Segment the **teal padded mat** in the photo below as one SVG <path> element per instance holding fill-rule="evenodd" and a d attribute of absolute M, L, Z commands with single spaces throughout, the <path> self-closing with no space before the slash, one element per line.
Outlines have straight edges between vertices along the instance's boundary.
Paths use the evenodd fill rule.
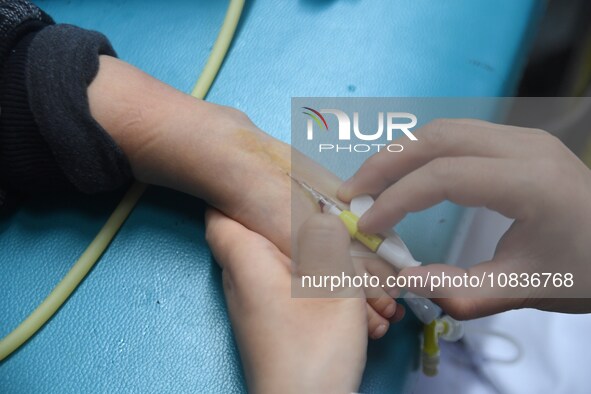
<path fill-rule="evenodd" d="M 248 113 L 256 124 L 278 138 L 289 142 L 291 96 L 494 96 L 511 94 L 527 52 L 527 45 L 544 3 L 537 0 L 372 0 L 249 0 L 232 49 L 208 98 L 212 102 L 234 106 Z M 104 256 L 64 307 L 33 339 L 0 366 L 0 393 L 169 392 L 240 393 L 245 391 L 243 376 L 225 310 L 219 272 L 204 242 L 203 204 L 194 197 L 151 187 Z M 189 92 L 205 62 L 226 11 L 227 1 L 193 0 L 45 0 L 37 3 L 59 21 L 105 32 L 122 58 L 181 90 Z M 8 333 L 49 293 L 89 243 L 118 201 L 120 194 L 97 196 L 37 196 L 26 201 L 17 209 L 0 213 L 0 337 Z M 400 392 L 413 383 L 411 374 L 416 368 L 418 342 L 416 321 L 408 317 L 383 339 L 370 344 L 368 364 L 361 391 L 375 393 Z M 440 212 L 446 223 L 439 236 L 415 248 L 418 254 L 443 258 L 462 210 L 449 204 Z M 407 231 L 414 234 L 433 224 L 426 219 Z"/>

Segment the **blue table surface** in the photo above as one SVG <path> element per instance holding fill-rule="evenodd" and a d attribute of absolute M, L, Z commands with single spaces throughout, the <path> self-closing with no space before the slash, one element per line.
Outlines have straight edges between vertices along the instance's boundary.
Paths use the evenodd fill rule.
<path fill-rule="evenodd" d="M 512 94 L 544 3 L 537 0 L 477 0 L 417 1 L 389 0 L 256 0 L 248 2 L 232 49 L 207 99 L 236 107 L 248 113 L 255 123 L 279 139 L 289 141 L 291 96 L 499 96 Z M 20 393 L 31 392 L 245 392 L 244 381 L 220 286 L 220 273 L 204 241 L 203 202 L 187 195 L 151 187 L 99 263 L 57 315 L 28 343 L 0 366 L 0 392 Z M 36 2 L 61 23 L 70 23 L 104 32 L 111 40 L 120 57 L 181 90 L 189 92 L 205 62 L 225 14 L 227 1 L 149 0 L 46 0 Z M 41 302 L 90 242 L 118 201 L 121 193 L 97 196 L 37 196 L 0 215 L 0 336 L 6 335 Z M 417 365 L 418 323 L 408 317 L 384 338 L 370 344 L 368 363 L 361 392 L 400 392 L 411 384 Z M 460 208 L 445 203 L 408 222 L 400 231 L 419 259 L 444 259 L 462 212 Z M 441 218 L 445 222 L 433 229 Z"/>

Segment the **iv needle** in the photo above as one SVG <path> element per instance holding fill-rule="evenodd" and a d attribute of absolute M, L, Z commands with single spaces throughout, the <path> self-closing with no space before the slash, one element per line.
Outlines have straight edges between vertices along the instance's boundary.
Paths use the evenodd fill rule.
<path fill-rule="evenodd" d="M 335 206 L 339 205 L 331 199 L 325 195 L 319 192 L 315 189 L 306 183 L 301 181 L 294 177 L 289 173 L 287 174 L 299 185 L 305 190 L 312 195 L 317 202 L 322 205 Z"/>

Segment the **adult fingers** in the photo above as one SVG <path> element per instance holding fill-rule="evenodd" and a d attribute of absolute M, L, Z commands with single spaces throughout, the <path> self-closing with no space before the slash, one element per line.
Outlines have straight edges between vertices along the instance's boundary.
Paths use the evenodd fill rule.
<path fill-rule="evenodd" d="M 323 214 L 313 214 L 300 228 L 298 236 L 298 246 L 295 252 L 294 263 L 295 263 L 294 272 L 296 280 L 303 277 L 318 278 L 338 278 L 355 276 L 355 272 L 349 250 L 350 238 L 344 225 L 337 217 Z M 353 292 L 347 291 L 347 283 L 337 283 L 332 281 L 330 286 L 324 286 L 315 289 L 308 295 L 317 297 L 355 295 L 360 295 L 359 289 Z"/>
<path fill-rule="evenodd" d="M 500 287 L 497 278 L 503 273 L 508 275 L 514 271 L 514 266 L 508 261 L 501 260 L 497 261 L 492 260 L 478 264 L 467 270 L 461 268 L 443 264 L 432 264 L 427 266 L 408 268 L 402 270 L 399 277 L 404 278 L 408 289 L 419 295 L 432 299 L 448 314 L 456 319 L 463 320 L 486 316 L 521 307 L 529 297 L 528 289 L 522 288 Z"/>
<path fill-rule="evenodd" d="M 411 141 L 403 137 L 393 142 L 403 146 L 403 152 L 397 154 L 384 150 L 371 157 L 364 163 L 353 177 L 343 184 L 339 190 L 339 198 L 348 201 L 353 197 L 360 194 L 377 194 L 381 192 L 387 187 L 412 171 L 439 157 L 450 157 L 469 156 L 497 158 L 520 157 L 527 156 L 529 151 L 533 154 L 539 153 L 532 141 L 532 134 L 547 135 L 544 131 L 495 124 L 473 119 L 438 119 L 422 127 L 417 133 L 419 141 Z"/>
<path fill-rule="evenodd" d="M 506 216 L 517 219 L 523 218 L 531 207 L 523 201 L 528 201 L 532 193 L 536 193 L 534 185 L 536 181 L 527 176 L 527 171 L 522 171 L 521 164 L 518 160 L 466 157 L 442 158 L 436 159 L 406 176 L 384 191 L 377 199 L 372 207 L 360 218 L 359 228 L 366 233 L 376 233 L 387 230 L 402 219 L 407 213 L 423 210 L 445 200 L 466 206 L 484 206 L 497 211 Z"/>
<path fill-rule="evenodd" d="M 217 262 L 224 271 L 233 278 L 233 281 L 243 282 L 252 287 L 266 278 L 277 279 L 278 275 L 285 276 L 289 275 L 289 263 L 287 258 L 269 241 L 259 234 L 252 231 L 212 207 L 206 211 L 205 219 L 206 225 L 206 239 Z"/>

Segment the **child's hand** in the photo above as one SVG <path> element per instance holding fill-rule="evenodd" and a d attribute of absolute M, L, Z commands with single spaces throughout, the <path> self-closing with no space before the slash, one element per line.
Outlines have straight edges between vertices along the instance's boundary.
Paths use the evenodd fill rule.
<path fill-rule="evenodd" d="M 349 181 L 341 187 L 338 195 L 346 201 L 359 194 L 367 193 L 379 196 L 375 204 L 359 221 L 360 230 L 371 233 L 390 228 L 410 212 L 420 211 L 445 200 L 468 206 L 484 206 L 516 220 L 499 243 L 493 260 L 481 263 L 467 271 L 467 275 L 492 275 L 496 288 L 490 289 L 488 280 L 482 289 L 473 290 L 444 288 L 431 293 L 428 288 L 416 291 L 430 297 L 441 297 L 440 305 L 455 318 L 471 318 L 520 307 L 569 312 L 591 312 L 590 292 L 591 282 L 591 171 L 557 139 L 544 131 L 499 125 L 475 120 L 438 120 L 424 127 L 418 134 L 419 141 L 396 141 L 404 146 L 404 152 L 394 154 L 384 151 L 370 158 Z M 442 271 L 450 275 L 463 275 L 466 271 L 445 265 L 432 266 L 402 270 L 401 275 L 441 276 Z M 519 286 L 498 288 L 498 273 L 520 273 Z M 544 273 L 560 273 L 562 280 L 555 280 L 553 275 L 543 287 L 546 278 L 542 276 L 540 286 L 533 277 Z M 571 273 L 574 286 L 566 288 L 565 275 Z M 574 301 L 567 298 L 586 298 Z"/>
<path fill-rule="evenodd" d="M 290 259 L 266 239 L 215 210 L 209 210 L 206 216 L 207 239 L 217 261 L 223 270 L 223 283 L 230 317 L 245 370 L 249 391 L 259 393 L 349 393 L 358 390 L 366 359 L 367 337 L 366 301 L 360 289 L 340 289 L 342 298 L 331 298 L 340 293 L 318 294 L 318 298 L 292 298 L 292 276 L 290 272 Z M 353 268 L 349 250 L 349 236 L 342 223 L 333 216 L 315 214 L 303 224 L 299 237 L 297 270 L 299 276 L 319 272 L 319 265 L 314 263 L 321 259 L 324 266 L 353 274 Z"/>
<path fill-rule="evenodd" d="M 335 195 L 341 181 L 325 169 L 259 129 L 241 111 L 199 100 L 175 90 L 126 63 L 107 56 L 101 56 L 99 73 L 88 89 L 91 113 L 124 151 L 129 160 L 136 179 L 145 183 L 159 185 L 186 192 L 203 199 L 230 217 L 269 240 L 285 255 L 291 256 L 291 236 L 310 215 L 319 210 L 304 190 L 296 189 L 291 194 L 292 182 L 289 173 L 316 186 L 329 195 Z M 376 339 L 384 335 L 396 310 L 396 302 L 380 289 L 369 296 L 369 334 Z M 292 170 L 291 162 L 298 162 Z"/>

